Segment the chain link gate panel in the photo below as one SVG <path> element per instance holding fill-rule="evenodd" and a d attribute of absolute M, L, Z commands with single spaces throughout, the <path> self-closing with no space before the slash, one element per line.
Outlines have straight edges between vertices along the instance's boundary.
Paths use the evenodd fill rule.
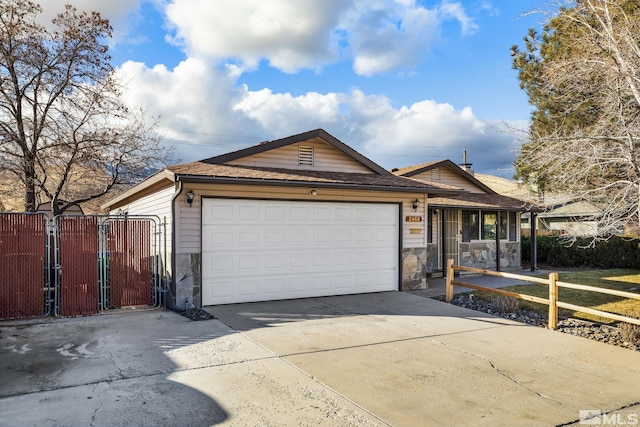
<path fill-rule="evenodd" d="M 56 315 L 65 316 L 88 315 L 126 307 L 149 308 L 157 308 L 162 304 L 164 277 L 162 271 L 161 250 L 164 237 L 158 218 L 129 216 L 116 217 L 102 216 L 62 216 L 55 217 L 56 239 L 56 287 L 59 291 L 56 303 Z"/>

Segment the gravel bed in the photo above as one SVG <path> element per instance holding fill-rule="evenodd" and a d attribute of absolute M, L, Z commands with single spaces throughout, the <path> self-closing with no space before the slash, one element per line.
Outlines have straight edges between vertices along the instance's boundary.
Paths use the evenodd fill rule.
<path fill-rule="evenodd" d="M 560 318 L 557 330 L 561 332 L 590 339 L 640 352 L 640 346 L 624 340 L 620 331 L 617 327 L 610 326 L 594 322 L 585 321 L 572 318 Z M 536 326 L 546 327 L 548 322 L 548 318 L 535 312 L 520 309 L 515 312 L 507 313 L 502 313 L 497 310 L 494 305 L 489 301 L 478 299 L 472 294 L 456 295 L 451 304 L 524 323 Z M 444 301 L 444 297 L 437 297 L 435 299 Z"/>
<path fill-rule="evenodd" d="M 215 316 L 214 316 L 202 309 L 195 308 L 191 308 L 179 313 L 182 315 L 193 321 L 202 321 L 206 320 L 215 319 Z"/>

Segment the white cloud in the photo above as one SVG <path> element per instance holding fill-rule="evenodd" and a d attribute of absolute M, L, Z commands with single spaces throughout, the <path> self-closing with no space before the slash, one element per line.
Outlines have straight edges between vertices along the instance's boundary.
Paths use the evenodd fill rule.
<path fill-rule="evenodd" d="M 240 111 L 248 117 L 256 120 L 264 129 L 268 129 L 276 135 L 286 136 L 304 131 L 333 125 L 341 121 L 340 112 L 340 98 L 338 94 L 331 93 L 325 94 L 310 92 L 302 96 L 294 97 L 290 93 L 274 94 L 268 88 L 253 93 L 245 88 L 244 99 L 235 105 L 235 110 Z"/>
<path fill-rule="evenodd" d="M 476 27 L 473 19 L 468 16 L 460 4 L 445 1 L 430 10 L 408 0 L 326 0 L 321 2 L 314 0 L 274 0 L 267 2 L 256 0 L 218 0 L 214 2 L 203 2 L 199 0 L 175 0 L 166 7 L 166 16 L 175 31 L 174 42 L 182 45 L 188 55 L 234 60 L 247 69 L 255 69 L 264 58 L 271 66 L 288 73 L 304 69 L 318 69 L 345 57 L 353 60 L 356 73 L 367 76 L 414 66 L 440 34 L 441 22 L 448 20 L 460 21 L 463 34 L 472 32 Z"/>
<path fill-rule="evenodd" d="M 475 32 L 478 28 L 478 27 L 474 20 L 467 15 L 464 9 L 460 3 L 450 3 L 446 1 L 442 1 L 444 2 L 439 6 L 438 10 L 443 19 L 454 19 L 458 21 L 461 25 L 463 34 L 471 34 Z"/>
<path fill-rule="evenodd" d="M 66 5 L 69 4 L 75 7 L 80 11 L 84 11 L 89 12 L 96 11 L 100 12 L 101 16 L 109 20 L 114 30 L 114 40 L 111 42 L 116 42 L 127 36 L 130 29 L 130 24 L 129 20 L 130 16 L 138 11 L 143 0 L 129 0 L 125 1 L 109 0 L 48 0 L 40 2 L 43 9 L 43 13 L 39 18 L 39 22 L 44 25 L 50 25 L 52 19 L 58 14 L 64 11 Z"/>
<path fill-rule="evenodd" d="M 320 2 L 315 0 L 274 0 L 267 2 L 259 0 L 220 0 L 205 2 L 198 0 L 174 0 L 166 9 L 167 18 L 175 28 L 176 34 L 175 41 L 182 44 L 189 55 L 201 55 L 219 58 L 231 58 L 250 68 L 256 67 L 261 59 L 267 59 L 272 66 L 286 72 L 293 72 L 302 68 L 315 68 L 336 59 L 336 53 L 331 43 L 332 33 L 340 13 L 349 5 L 349 0 L 325 0 Z"/>
<path fill-rule="evenodd" d="M 479 120 L 470 108 L 455 109 L 452 105 L 426 100 L 395 108 L 387 97 L 360 91 L 320 93 L 312 91 L 296 96 L 289 93 L 275 93 L 270 89 L 256 90 L 236 83 L 241 74 L 265 59 L 274 67 L 289 73 L 304 68 L 316 69 L 342 57 L 352 58 L 356 73 L 370 75 L 413 66 L 418 58 L 438 39 L 442 20 L 454 20 L 460 23 L 463 34 L 473 32 L 476 26 L 459 4 L 445 1 L 430 9 L 418 5 L 412 0 L 333 0 L 324 2 L 276 0 L 269 2 L 269 7 L 257 0 L 219 0 L 212 2 L 189 0 L 174 0 L 166 5 L 166 15 L 175 31 L 175 39 L 181 42 L 189 58 L 171 70 L 162 65 L 151 68 L 142 63 L 126 62 L 118 70 L 128 85 L 124 99 L 132 106 L 144 105 L 150 116 L 160 118 L 160 132 L 168 143 L 176 143 L 177 156 L 183 161 L 195 160 L 245 147 L 266 139 L 280 138 L 315 128 L 322 128 L 387 168 L 446 158 L 458 161 L 465 146 L 472 162 L 489 172 L 510 166 L 515 156 L 507 148 L 517 144 L 511 136 L 499 132 L 495 125 Z M 126 2 L 75 0 L 76 6 L 91 5 L 116 23 L 116 32 L 125 33 L 142 0 Z M 50 11 L 65 0 L 50 0 L 46 11 Z"/>
<path fill-rule="evenodd" d="M 255 143 L 255 139 L 246 140 L 235 138 L 244 135 L 260 135 L 262 131 L 261 126 L 252 118 L 233 109 L 233 105 L 242 101 L 244 93 L 234 85 L 240 72 L 233 66 L 221 67 L 196 58 L 189 58 L 171 70 L 160 64 L 150 69 L 145 64 L 130 61 L 122 65 L 118 70 L 120 78 L 127 86 L 124 97 L 125 101 L 131 106 L 145 106 L 150 117 L 159 117 L 160 123 L 159 130 L 164 140 L 171 144 L 177 143 L 177 157 L 184 161 L 200 159 L 225 151 L 230 151 Z"/>
<path fill-rule="evenodd" d="M 473 18 L 468 17 L 460 4 L 444 2 L 431 9 L 416 5 L 413 0 L 390 2 L 377 2 L 363 1 L 358 3 L 355 12 L 345 15 L 343 24 L 350 34 L 354 55 L 354 71 L 360 75 L 369 76 L 397 69 L 401 69 L 415 66 L 432 44 L 439 39 L 442 21 L 453 19 L 459 21 L 464 35 L 476 28 Z"/>

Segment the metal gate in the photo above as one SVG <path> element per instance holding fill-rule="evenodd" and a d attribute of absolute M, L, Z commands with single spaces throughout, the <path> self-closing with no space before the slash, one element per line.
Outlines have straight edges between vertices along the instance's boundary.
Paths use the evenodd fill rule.
<path fill-rule="evenodd" d="M 0 318 L 23 318 L 47 315 L 71 317 L 79 315 L 84 316 L 126 307 L 147 308 L 157 308 L 162 304 L 166 286 L 162 249 L 165 236 L 161 222 L 158 217 L 118 216 L 78 216 L 62 215 L 50 220 L 44 215 L 3 213 L 0 217 Z"/>

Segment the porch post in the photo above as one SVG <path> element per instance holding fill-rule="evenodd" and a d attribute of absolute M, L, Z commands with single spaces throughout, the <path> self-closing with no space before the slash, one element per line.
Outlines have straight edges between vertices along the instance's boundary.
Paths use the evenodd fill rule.
<path fill-rule="evenodd" d="M 533 271 L 537 270 L 537 241 L 536 243 L 537 214 L 533 210 L 530 213 L 530 269 L 533 273 Z"/>
<path fill-rule="evenodd" d="M 500 232 L 501 226 L 500 211 L 496 211 L 496 272 L 500 272 L 501 268 L 500 267 Z"/>

